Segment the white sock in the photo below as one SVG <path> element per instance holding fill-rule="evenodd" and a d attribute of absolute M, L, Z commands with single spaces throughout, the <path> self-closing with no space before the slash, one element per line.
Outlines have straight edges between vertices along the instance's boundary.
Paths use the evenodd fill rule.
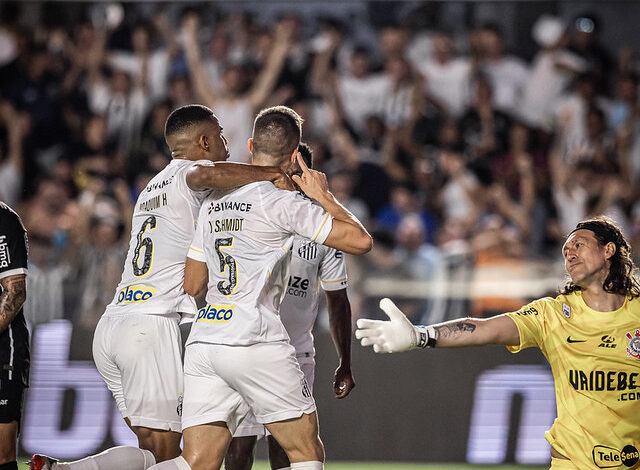
<path fill-rule="evenodd" d="M 140 449 L 136 447 L 121 446 L 111 448 L 99 454 L 76 461 L 72 462 L 59 462 L 55 464 L 55 470 L 146 470 L 150 467 L 155 464 L 155 459 L 152 453 L 147 450 Z"/>
<path fill-rule="evenodd" d="M 187 461 L 181 456 L 174 459 L 165 461 L 160 463 L 153 466 L 150 470 L 191 470 L 191 468 Z"/>
<path fill-rule="evenodd" d="M 319 461 L 307 461 L 305 462 L 291 463 L 290 469 L 293 470 L 324 470 L 324 463 Z"/>

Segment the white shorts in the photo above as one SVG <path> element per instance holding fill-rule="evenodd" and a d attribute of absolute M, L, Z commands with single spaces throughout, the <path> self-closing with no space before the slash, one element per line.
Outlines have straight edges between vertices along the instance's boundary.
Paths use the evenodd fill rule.
<path fill-rule="evenodd" d="M 225 422 L 232 435 L 251 409 L 259 424 L 271 423 L 299 417 L 303 414 L 312 413 L 316 408 L 310 389 L 295 357 L 295 350 L 286 340 L 281 342 L 259 343 L 248 346 L 236 346 L 202 343 L 191 343 L 186 348 L 184 369 L 185 373 L 185 391 L 182 421 L 183 429 L 213 422 Z"/>
<path fill-rule="evenodd" d="M 98 370 L 115 398 L 119 410 L 123 417 L 130 419 L 131 425 L 163 430 L 181 431 L 181 413 L 183 382 L 183 375 L 181 355 L 182 348 L 177 314 L 165 315 L 126 314 L 122 315 L 103 315 L 96 328 L 93 343 L 93 357 Z"/>
<path fill-rule="evenodd" d="M 242 421 L 233 434 L 233 437 L 258 436 L 258 439 L 270 434 L 264 425 L 260 424 L 253 413 L 250 410 L 249 412 Z M 313 393 L 313 389 L 315 374 L 315 359 L 312 357 L 298 357 L 299 365 L 304 375 L 311 393 Z"/>

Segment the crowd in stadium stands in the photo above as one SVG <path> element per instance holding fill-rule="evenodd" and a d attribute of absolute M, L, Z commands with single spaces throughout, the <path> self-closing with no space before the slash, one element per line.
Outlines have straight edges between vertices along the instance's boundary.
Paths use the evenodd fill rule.
<path fill-rule="evenodd" d="M 0 33 L 0 199 L 19 210 L 30 236 L 30 294 L 26 309 L 33 323 L 64 316 L 91 331 L 111 298 L 120 275 L 129 235 L 130 212 L 140 190 L 170 159 L 163 137 L 163 125 L 172 108 L 194 102 L 210 106 L 219 118 L 229 143 L 232 161 L 249 161 L 247 142 L 257 110 L 280 103 L 290 105 L 305 118 L 303 138 L 313 149 L 316 168 L 327 173 L 332 191 L 375 235 L 374 251 L 358 263 L 350 259 L 350 282 L 355 313 L 360 307 L 363 273 L 434 282 L 435 290 L 460 282 L 469 266 L 556 256 L 564 235 L 588 215 L 604 213 L 614 217 L 640 252 L 640 118 L 638 80 L 630 48 L 609 52 L 598 40 L 598 18 L 586 16 L 568 26 L 553 16 L 540 16 L 531 31 L 539 49 L 531 61 L 511 54 L 499 28 L 489 23 L 467 28 L 465 35 L 393 25 L 376 28 L 377 42 L 360 43 L 352 36 L 353 26 L 330 18 L 312 22 L 290 13 L 266 24 L 243 11 L 219 14 L 210 6 L 169 16 L 162 8 L 127 4 L 124 20 L 119 24 L 116 12 L 97 16 L 85 5 L 85 20 L 64 21 L 50 4 L 35 27 L 24 20 L 19 2 L 4 5 Z M 416 321 L 444 316 L 443 294 L 400 306 Z M 451 318 L 467 313 L 453 310 Z"/>

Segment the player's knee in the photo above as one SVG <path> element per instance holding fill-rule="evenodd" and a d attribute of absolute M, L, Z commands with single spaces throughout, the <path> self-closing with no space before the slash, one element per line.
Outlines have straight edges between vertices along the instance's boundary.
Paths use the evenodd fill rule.
<path fill-rule="evenodd" d="M 5 441 L 0 443 L 0 470 L 11 470 L 11 466 L 16 460 L 16 442 L 10 438 Z M 5 465 L 9 465 L 10 467 L 4 468 Z"/>

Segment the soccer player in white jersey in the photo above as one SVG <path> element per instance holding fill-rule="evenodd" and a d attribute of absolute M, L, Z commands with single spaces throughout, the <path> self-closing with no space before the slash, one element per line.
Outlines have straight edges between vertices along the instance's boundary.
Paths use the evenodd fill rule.
<path fill-rule="evenodd" d="M 334 375 L 333 389 L 336 397 L 340 399 L 347 396 L 355 385 L 351 370 L 351 310 L 347 292 L 347 272 L 343 253 L 333 248 L 318 244 L 302 237 L 296 236 L 293 243 L 289 276 L 284 297 L 279 310 L 281 320 L 296 351 L 296 357 L 312 394 L 315 375 L 315 351 L 312 331 L 318 312 L 320 285 L 326 294 L 331 332 L 339 358 L 339 364 Z M 257 438 L 265 435 L 265 427 L 257 422 L 254 415 L 250 413 L 243 421 L 235 432 L 224 461 L 225 470 L 251 470 L 253 463 Z M 285 452 L 275 439 L 270 434 L 268 438 L 268 454 L 272 470 L 285 470 L 290 468 L 290 463 Z M 312 152 L 307 144 L 301 143 L 298 149 L 306 165 L 312 169 Z"/>
<path fill-rule="evenodd" d="M 207 306 L 200 310 L 192 327 L 185 353 L 185 390 L 182 419 L 184 443 L 183 456 L 154 466 L 152 470 L 202 470 L 219 469 L 234 431 L 250 408 L 259 423 L 264 424 L 285 450 L 293 469 L 323 470 L 324 449 L 319 437 L 315 403 L 296 359 L 296 353 L 278 316 L 278 310 L 287 283 L 290 254 L 295 234 L 349 253 L 362 254 L 371 249 L 371 237 L 357 219 L 338 203 L 329 191 L 326 176 L 307 168 L 297 151 L 301 135 L 301 120 L 295 111 L 285 107 L 264 109 L 255 119 L 252 139 L 248 141 L 254 165 L 277 165 L 292 175 L 300 164 L 303 174 L 292 178 L 306 194 L 320 203 L 321 207 L 297 193 L 277 190 L 271 183 L 253 183 L 231 192 L 221 192 L 206 199 L 199 214 L 198 225 L 185 270 L 184 290 L 195 295 L 208 283 Z"/>
<path fill-rule="evenodd" d="M 195 302 L 183 289 L 183 275 L 187 252 L 193 236 L 200 206 L 209 189 L 233 188 L 256 181 L 276 182 L 280 187 L 294 189 L 293 184 L 283 171 L 275 167 L 261 167 L 232 163 L 220 163 L 228 158 L 227 142 L 222 132 L 222 128 L 211 109 L 199 105 L 187 105 L 173 111 L 165 124 L 165 138 L 174 159 L 146 185 L 136 203 L 132 220 L 131 240 L 121 280 L 113 300 L 108 306 L 96 329 L 93 346 L 93 353 L 96 366 L 113 394 L 121 414 L 138 439 L 140 448 L 118 447 L 74 463 L 61 463 L 43 455 L 34 455 L 30 465 L 33 470 L 67 467 L 71 470 L 138 470 L 179 455 L 183 382 L 182 347 L 178 325 L 181 315 L 193 315 L 198 311 Z"/>

